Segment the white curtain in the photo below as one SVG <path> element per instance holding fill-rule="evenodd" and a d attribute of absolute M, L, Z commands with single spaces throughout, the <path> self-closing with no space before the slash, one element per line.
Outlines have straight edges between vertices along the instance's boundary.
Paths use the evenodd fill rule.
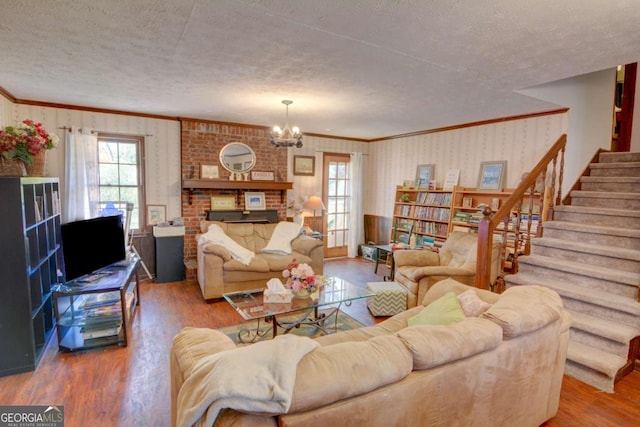
<path fill-rule="evenodd" d="M 364 242 L 364 223 L 362 202 L 363 180 L 363 154 L 359 152 L 350 154 L 350 165 L 351 177 L 350 181 L 351 185 L 350 192 L 350 197 L 351 201 L 349 221 L 348 257 L 353 258 L 358 255 L 358 246 Z"/>
<path fill-rule="evenodd" d="M 63 222 L 68 222 L 97 217 L 99 212 L 99 198 L 98 149 L 97 136 L 90 131 L 85 129 L 80 130 L 74 127 L 66 133 L 65 144 L 65 186 L 64 190 L 65 200 L 65 207 L 63 211 Z"/>

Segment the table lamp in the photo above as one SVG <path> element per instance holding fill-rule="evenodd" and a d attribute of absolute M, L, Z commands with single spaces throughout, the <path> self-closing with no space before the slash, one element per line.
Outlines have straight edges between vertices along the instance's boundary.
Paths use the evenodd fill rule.
<path fill-rule="evenodd" d="M 313 211 L 313 224 L 315 231 L 319 231 L 316 221 L 316 210 L 319 209 L 321 210 L 321 216 L 322 214 L 322 210 L 326 209 L 323 203 L 321 198 L 318 196 L 311 196 L 304 202 L 303 206 L 305 209 L 309 209 Z"/>

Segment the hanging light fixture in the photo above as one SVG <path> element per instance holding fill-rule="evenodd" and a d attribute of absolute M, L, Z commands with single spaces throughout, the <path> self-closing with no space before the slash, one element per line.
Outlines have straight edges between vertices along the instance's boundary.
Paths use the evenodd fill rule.
<path fill-rule="evenodd" d="M 281 101 L 286 107 L 286 117 L 285 128 L 283 129 L 275 125 L 270 134 L 271 138 L 271 144 L 277 147 L 294 147 L 300 148 L 303 146 L 302 141 L 302 133 L 296 125 L 290 129 L 288 119 L 288 106 L 294 102 L 290 100 L 283 100 Z"/>

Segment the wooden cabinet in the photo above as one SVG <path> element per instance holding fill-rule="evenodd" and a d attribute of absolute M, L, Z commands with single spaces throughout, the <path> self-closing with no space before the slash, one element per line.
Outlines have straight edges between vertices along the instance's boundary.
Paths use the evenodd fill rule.
<path fill-rule="evenodd" d="M 62 277 L 61 225 L 59 191 L 59 182 L 58 178 L 0 177 L 0 219 L 0 258 L 3 264 L 0 273 L 0 376 L 9 375 L 34 370 L 41 359 L 55 326 L 51 289 Z"/>
<path fill-rule="evenodd" d="M 411 232 L 416 235 L 416 245 L 421 246 L 438 241 L 445 241 L 448 235 L 451 212 L 451 204 L 453 195 L 452 191 L 417 189 L 412 188 L 407 189 L 399 185 L 396 190 L 396 194 L 392 227 L 396 227 L 399 224 L 407 224 L 413 227 Z"/>

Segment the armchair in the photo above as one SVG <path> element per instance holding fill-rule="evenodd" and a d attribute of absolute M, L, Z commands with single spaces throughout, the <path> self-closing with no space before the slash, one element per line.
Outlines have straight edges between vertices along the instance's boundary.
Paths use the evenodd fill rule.
<path fill-rule="evenodd" d="M 477 242 L 477 235 L 465 232 L 452 232 L 438 253 L 426 250 L 403 250 L 394 252 L 395 275 L 393 279 L 407 289 L 407 308 L 415 307 L 431 286 L 439 281 L 449 278 L 474 287 L 476 272 Z M 491 277 L 494 281 L 500 272 L 500 242 L 494 242 L 491 255 Z"/>

